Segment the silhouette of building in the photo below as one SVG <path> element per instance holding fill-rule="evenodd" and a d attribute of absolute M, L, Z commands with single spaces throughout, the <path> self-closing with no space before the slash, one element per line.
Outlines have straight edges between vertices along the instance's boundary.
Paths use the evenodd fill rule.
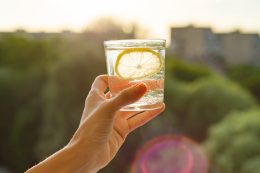
<path fill-rule="evenodd" d="M 186 59 L 193 60 L 203 59 L 206 57 L 220 53 L 219 52 L 219 46 L 217 38 L 210 28 L 196 28 L 192 26 L 187 26 L 189 27 L 185 27 L 171 28 L 171 41 L 170 50 L 174 51 L 177 56 L 181 57 L 185 57 Z"/>
<path fill-rule="evenodd" d="M 229 64 L 260 63 L 260 39 L 258 34 L 254 33 L 243 33 L 239 32 L 225 33 L 214 33 L 211 28 L 202 28 L 191 26 L 185 27 L 177 27 L 171 28 L 171 43 L 169 49 L 178 57 L 184 58 L 188 60 L 195 61 L 201 61 L 209 63 L 219 61 L 220 58 L 224 59 L 225 62 Z"/>
<path fill-rule="evenodd" d="M 218 34 L 219 39 L 221 44 L 220 44 L 222 52 L 222 56 L 225 57 L 225 61 L 229 64 L 236 64 L 253 63 L 257 62 L 258 59 L 260 59 L 260 42 L 259 35 L 254 33 L 247 33 L 245 34 L 238 31 L 234 32 L 221 34 Z"/>

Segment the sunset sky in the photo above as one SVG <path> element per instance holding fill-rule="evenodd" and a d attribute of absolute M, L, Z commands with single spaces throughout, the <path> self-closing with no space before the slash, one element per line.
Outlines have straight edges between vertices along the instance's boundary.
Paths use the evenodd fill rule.
<path fill-rule="evenodd" d="M 150 37 L 161 37 L 166 38 L 169 34 L 169 26 L 175 26 L 186 25 L 192 23 L 201 26 L 211 26 L 217 31 L 230 31 L 234 29 L 238 29 L 260 33 L 260 0 L 173 0 L 92 0 L 94 1 L 86 0 L 0 0 L 0 31 L 14 30 L 18 28 L 22 28 L 31 31 L 59 31 L 64 29 L 68 29 L 74 31 L 82 31 L 89 24 L 99 17 L 106 16 L 112 16 L 124 23 L 136 22 L 145 28 L 149 30 Z"/>

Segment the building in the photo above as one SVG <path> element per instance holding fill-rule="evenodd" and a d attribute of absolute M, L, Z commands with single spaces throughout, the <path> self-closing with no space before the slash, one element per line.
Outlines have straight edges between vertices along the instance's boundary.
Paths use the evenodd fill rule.
<path fill-rule="evenodd" d="M 221 44 L 220 44 L 222 52 L 222 56 L 224 57 L 226 62 L 229 64 L 238 64 L 253 63 L 257 62 L 260 58 L 260 42 L 259 35 L 254 33 L 249 33 L 245 34 L 238 31 L 234 32 L 221 34 L 217 34 L 219 38 Z"/>
<path fill-rule="evenodd" d="M 187 26 L 189 27 L 185 27 L 171 28 L 171 41 L 170 50 L 172 50 L 178 57 L 182 57 L 191 60 L 196 60 L 203 59 L 210 56 L 219 54 L 219 45 L 217 37 L 212 31 L 210 28 L 199 28 L 191 26 Z"/>
<path fill-rule="evenodd" d="M 232 64 L 258 63 L 260 63 L 260 39 L 258 34 L 254 33 L 242 33 L 237 31 L 230 33 L 220 33 L 222 34 L 215 33 L 209 28 L 201 28 L 190 26 L 185 27 L 177 27 L 171 28 L 171 39 L 170 50 L 178 57 L 193 61 L 201 61 L 216 64 L 215 62 L 219 62 L 220 59 L 223 59 L 225 63 Z"/>

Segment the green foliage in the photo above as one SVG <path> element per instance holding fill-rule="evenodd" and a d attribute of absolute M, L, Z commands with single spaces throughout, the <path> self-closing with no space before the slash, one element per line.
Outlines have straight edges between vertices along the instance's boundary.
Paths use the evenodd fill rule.
<path fill-rule="evenodd" d="M 178 79 L 178 80 L 190 82 L 203 77 L 207 77 L 213 75 L 213 73 L 209 68 L 208 66 L 201 64 L 189 63 L 182 60 L 171 57 L 167 57 L 166 60 L 167 69 L 167 73 L 170 74 Z"/>
<path fill-rule="evenodd" d="M 1 37 L 0 42 L 0 130 L 0 138 L 3 139 L 0 144 L 0 159 L 2 164 L 7 165 L 18 172 L 22 172 L 23 171 L 36 160 L 33 149 L 37 142 L 42 113 L 41 100 L 41 92 L 42 86 L 46 78 L 45 71 L 47 65 L 50 61 L 50 59 L 55 57 L 53 47 L 49 47 L 49 43 L 45 40 L 35 40 L 12 34 L 11 34 Z"/>
<path fill-rule="evenodd" d="M 50 73 L 50 77 L 46 83 L 45 88 L 43 92 L 44 112 L 44 120 L 41 135 L 41 139 L 38 144 L 38 148 L 37 151 L 39 158 L 43 158 L 50 154 L 54 152 L 58 149 L 66 144 L 71 137 L 73 132 L 75 131 L 80 119 L 81 114 L 84 107 L 84 101 L 92 83 L 97 75 L 105 73 L 105 59 L 101 60 L 93 54 L 89 53 L 88 52 L 87 56 L 79 56 L 72 59 L 65 59 L 57 64 Z"/>
<path fill-rule="evenodd" d="M 38 137 L 38 133 L 42 112 L 40 96 L 39 91 L 41 89 L 42 79 L 42 75 L 35 73 L 36 74 L 30 73 L 18 73 L 10 69 L 6 68 L 0 68 L 0 127 L 0 138 L 2 139 L 0 145 L 0 159 L 2 163 L 8 165 L 14 169 L 20 172 L 24 170 L 26 165 L 30 165 L 32 161 L 36 160 L 32 149 L 36 143 Z M 14 162 L 14 160 L 19 160 L 19 162 Z"/>
<path fill-rule="evenodd" d="M 83 108 L 85 98 L 95 77 L 98 75 L 106 72 L 103 43 L 104 39 L 121 38 L 133 38 L 134 31 L 125 33 L 119 25 L 113 25 L 114 29 L 106 29 L 95 31 L 87 31 L 81 34 L 66 32 L 58 34 L 50 34 L 46 33 L 32 34 L 24 32 L 11 33 L 1 35 L 0 40 L 0 138 L 3 139 L 0 144 L 0 161 L 1 165 L 9 167 L 14 172 L 22 172 L 45 157 L 51 154 L 66 144 L 78 125 Z M 110 24 L 106 21 L 106 26 L 109 28 Z"/>
<path fill-rule="evenodd" d="M 241 169 L 241 173 L 254 173 L 257 171 L 255 170 L 260 170 L 260 158 L 259 156 L 255 156 L 257 157 L 253 158 L 246 160 L 246 161 L 243 165 Z"/>
<path fill-rule="evenodd" d="M 214 77 L 198 80 L 192 83 L 182 83 L 175 80 L 168 80 L 168 84 L 167 89 L 170 90 L 167 103 L 168 101 L 168 106 L 174 113 L 176 117 L 176 123 L 179 128 L 186 134 L 190 136 L 199 141 L 204 140 L 207 136 L 207 131 L 210 126 L 218 122 L 230 112 L 233 110 L 243 110 L 248 109 L 255 105 L 254 100 L 251 95 L 244 90 L 238 86 L 229 81 L 219 77 Z"/>
<path fill-rule="evenodd" d="M 38 138 L 42 115 L 42 109 L 41 92 L 43 84 L 47 77 L 45 71 L 50 61 L 55 62 L 55 57 L 56 57 L 54 44 L 52 46 L 48 40 L 37 40 L 14 34 L 8 34 L 0 38 L 0 130 L 0 138 L 3 139 L 0 144 L 0 159 L 2 164 L 7 165 L 18 172 L 22 172 L 30 165 L 36 161 L 36 158 L 33 149 L 37 142 Z"/>
<path fill-rule="evenodd" d="M 237 66 L 229 68 L 227 72 L 228 77 L 233 80 L 240 84 L 247 89 L 259 100 L 260 100 L 260 67 L 258 66 L 249 66 L 243 65 L 245 66 Z"/>
<path fill-rule="evenodd" d="M 260 161 L 259 157 L 260 153 L 260 125 L 260 110 L 248 110 L 250 111 L 233 112 L 228 116 L 221 122 L 211 128 L 209 138 L 206 142 L 206 147 L 212 161 L 212 171 L 219 170 L 219 172 L 232 173 L 255 173 L 259 169 Z"/>
<path fill-rule="evenodd" d="M 55 50 L 52 44 L 47 40 L 38 40 L 27 38 L 26 37 L 13 34 L 14 35 L 7 35 L 0 39 L 0 62 L 1 66 L 3 66 L 8 67 L 13 69 L 26 71 L 27 70 L 34 69 L 38 70 L 42 68 L 46 65 L 51 61 L 53 62 L 55 59 Z"/>

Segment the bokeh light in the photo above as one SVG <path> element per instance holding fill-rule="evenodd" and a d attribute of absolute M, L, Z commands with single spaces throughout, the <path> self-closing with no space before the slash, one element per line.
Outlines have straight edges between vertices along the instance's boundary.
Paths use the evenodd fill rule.
<path fill-rule="evenodd" d="M 208 160 L 204 152 L 200 146 L 196 143 L 190 139 L 184 136 L 170 135 L 163 135 L 155 138 L 147 142 L 137 153 L 132 166 L 131 173 L 206 173 L 209 165 Z"/>

